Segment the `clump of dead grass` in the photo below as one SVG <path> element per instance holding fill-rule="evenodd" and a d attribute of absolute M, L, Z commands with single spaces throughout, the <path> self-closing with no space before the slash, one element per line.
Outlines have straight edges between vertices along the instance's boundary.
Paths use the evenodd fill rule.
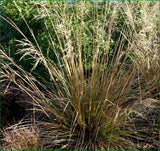
<path fill-rule="evenodd" d="M 2 144 L 2 150 L 38 150 L 38 132 L 36 127 L 32 125 L 26 124 L 24 126 L 24 124 L 20 126 L 21 125 L 15 124 L 17 125 L 13 125 L 5 129 L 1 132 L 2 134 L 2 140 L 1 138 Z"/>

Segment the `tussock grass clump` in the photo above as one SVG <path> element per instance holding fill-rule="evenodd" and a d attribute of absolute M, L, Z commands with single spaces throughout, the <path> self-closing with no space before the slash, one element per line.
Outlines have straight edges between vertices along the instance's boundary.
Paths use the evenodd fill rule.
<path fill-rule="evenodd" d="M 1 51 L 2 61 L 2 81 L 9 80 L 15 83 L 34 100 L 35 119 L 38 123 L 40 131 L 40 137 L 39 142 L 41 145 L 41 150 L 56 149 L 79 150 L 123 150 L 156 149 L 158 146 L 158 136 L 157 132 L 158 126 L 154 123 L 148 122 L 146 127 L 143 120 L 146 119 L 144 103 L 146 98 L 150 98 L 154 97 L 154 102 L 151 98 L 149 103 L 156 102 L 157 104 L 158 84 L 158 38 L 156 38 L 158 17 L 158 2 L 107 2 L 101 5 L 97 3 L 91 3 L 83 1 L 72 4 L 65 2 L 33 2 L 40 14 L 33 19 L 43 19 L 48 37 L 48 49 L 45 53 L 39 44 L 32 30 L 26 22 L 33 38 L 31 42 L 16 25 L 11 20 L 3 18 L 21 33 L 24 38 L 17 41 L 17 54 L 21 55 L 22 61 L 27 55 L 35 62 L 30 72 L 26 71 L 9 56 L 3 47 Z M 40 74 L 39 77 L 47 76 L 46 82 L 40 80 L 33 74 L 39 66 L 45 67 L 45 72 Z M 138 104 L 142 104 L 142 108 L 138 110 L 134 107 Z M 25 22 L 25 19 L 17 3 L 15 3 Z M 141 126 L 135 126 L 141 120 Z M 150 135 L 152 126 L 154 135 Z M 151 124 L 155 124 L 154 128 Z M 141 119 L 138 119 L 141 114 Z M 147 9 L 149 5 L 150 10 Z"/>

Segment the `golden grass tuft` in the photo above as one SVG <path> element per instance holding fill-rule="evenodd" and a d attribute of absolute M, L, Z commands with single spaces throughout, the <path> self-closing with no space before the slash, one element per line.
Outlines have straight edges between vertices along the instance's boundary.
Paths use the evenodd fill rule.
<path fill-rule="evenodd" d="M 158 90 L 158 48 L 158 38 L 156 38 L 155 31 L 157 34 L 157 12 L 153 9 L 158 7 L 159 3 L 145 2 L 107 2 L 99 9 L 98 3 L 94 2 L 93 4 L 85 1 L 78 2 L 73 5 L 63 2 L 58 2 L 43 2 L 42 6 L 36 8 L 39 13 L 36 19 L 43 19 L 47 31 L 52 29 L 55 33 L 48 32 L 48 39 L 49 43 L 47 56 L 45 56 L 32 30 L 26 21 L 21 11 L 20 13 L 32 35 L 34 42 L 31 42 L 13 22 L 2 17 L 22 34 L 23 39 L 17 40 L 18 54 L 22 54 L 20 60 L 29 55 L 35 62 L 30 72 L 26 71 L 20 66 L 8 55 L 6 50 L 3 47 L 1 51 L 2 61 L 2 80 L 8 80 L 14 82 L 17 86 L 28 94 L 34 101 L 35 116 L 40 132 L 39 140 L 42 150 L 56 149 L 60 150 L 64 149 L 71 150 L 132 150 L 158 148 L 157 137 L 149 134 L 151 126 L 157 132 L 157 122 L 155 127 L 150 123 L 144 123 L 146 117 L 142 114 L 141 119 L 139 119 L 139 111 L 133 116 L 134 107 L 138 104 L 142 104 L 145 99 L 145 106 L 147 98 L 153 103 L 153 97 L 157 100 Z M 43 65 L 47 71 L 49 83 L 51 87 L 45 83 L 40 82 L 33 74 L 39 64 Z M 52 60 L 48 55 L 54 53 L 56 60 Z M 142 10 L 143 13 L 137 14 L 138 9 Z M 146 6 L 150 6 L 151 10 L 147 11 Z M 119 27 L 119 18 L 123 21 Z M 140 128 L 136 126 L 141 120 Z M 18 3 L 14 2 L 19 10 Z M 143 141 L 143 146 L 138 145 Z M 153 16 L 153 20 L 148 19 Z M 146 106 L 141 108 L 145 110 Z M 36 5 L 40 4 L 32 2 Z M 152 145 L 148 145 L 151 141 Z"/>

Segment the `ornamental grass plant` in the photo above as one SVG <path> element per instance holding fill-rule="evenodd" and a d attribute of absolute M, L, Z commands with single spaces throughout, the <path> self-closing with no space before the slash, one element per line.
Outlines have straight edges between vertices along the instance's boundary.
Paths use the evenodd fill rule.
<path fill-rule="evenodd" d="M 144 1 L 126 2 L 106 2 L 100 3 L 83 1 L 72 3 L 55 1 L 32 2 L 34 10 L 39 13 L 32 20 L 43 20 L 47 37 L 47 49 L 43 50 L 33 31 L 26 20 L 24 15 L 19 6 L 19 2 L 14 2 L 33 39 L 29 39 L 17 25 L 8 18 L 0 17 L 22 34 L 23 38 L 16 40 L 16 55 L 20 56 L 18 63 L 10 53 L 11 50 L 1 47 L 1 59 L 2 63 L 1 70 L 1 82 L 6 82 L 7 88 L 11 82 L 16 84 L 19 89 L 23 91 L 33 99 L 33 105 L 34 123 L 38 128 L 38 142 L 40 150 L 146 150 L 158 148 L 158 91 L 159 65 L 158 61 L 159 21 L 159 2 Z M 32 61 L 31 67 L 30 71 L 26 71 L 24 66 L 20 65 L 22 60 Z M 36 72 L 38 68 L 44 68 L 43 72 Z"/>

